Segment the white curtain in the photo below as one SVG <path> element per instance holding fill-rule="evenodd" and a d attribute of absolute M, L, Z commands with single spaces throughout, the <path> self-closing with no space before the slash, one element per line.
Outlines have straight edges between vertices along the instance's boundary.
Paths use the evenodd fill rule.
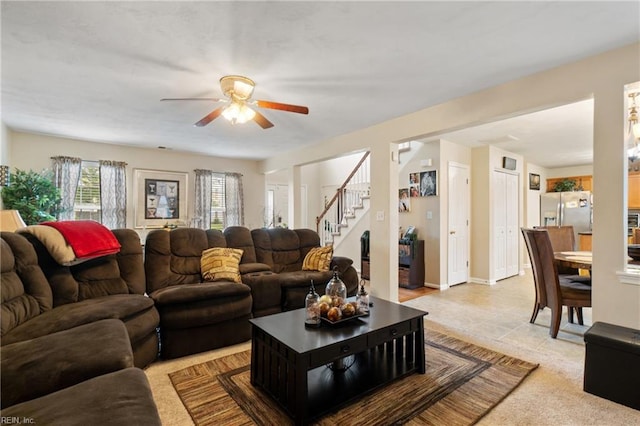
<path fill-rule="evenodd" d="M 74 157 L 56 156 L 58 157 L 52 157 L 54 178 L 54 184 L 59 189 L 61 198 L 60 207 L 56 216 L 58 220 L 72 220 L 75 218 L 74 207 L 76 192 L 81 172 L 82 160 Z"/>
<path fill-rule="evenodd" d="M 101 213 L 101 221 L 104 226 L 110 229 L 126 228 L 126 162 L 106 161 L 101 160 L 99 163 L 100 187 Z"/>
<path fill-rule="evenodd" d="M 195 169 L 195 206 L 193 222 L 190 226 L 205 229 L 210 229 L 211 225 L 211 212 L 212 190 L 212 176 L 213 172 L 210 170 Z"/>
<path fill-rule="evenodd" d="M 225 204 L 226 208 L 225 223 L 226 226 L 244 226 L 244 200 L 242 179 L 242 175 L 238 173 L 225 173 Z"/>

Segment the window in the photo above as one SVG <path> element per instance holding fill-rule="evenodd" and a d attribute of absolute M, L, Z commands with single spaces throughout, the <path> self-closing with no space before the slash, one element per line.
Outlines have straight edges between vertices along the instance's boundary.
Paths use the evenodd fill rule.
<path fill-rule="evenodd" d="M 212 173 L 211 211 L 211 229 L 223 230 L 227 226 L 226 221 L 225 184 L 225 174 L 221 173 Z"/>
<path fill-rule="evenodd" d="M 81 172 L 79 181 L 75 196 L 74 211 L 74 216 L 75 220 L 93 220 L 101 222 L 101 211 L 100 182 L 99 163 L 96 161 L 82 161 Z"/>

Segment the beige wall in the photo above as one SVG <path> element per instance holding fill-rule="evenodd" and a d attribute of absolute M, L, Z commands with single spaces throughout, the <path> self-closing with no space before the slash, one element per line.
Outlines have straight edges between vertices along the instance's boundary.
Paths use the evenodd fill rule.
<path fill-rule="evenodd" d="M 594 207 L 593 268 L 594 289 L 593 296 L 593 319 L 640 328 L 640 285 L 622 283 L 617 273 L 625 268 L 625 233 L 626 221 L 625 198 L 626 158 L 622 154 L 624 150 L 624 85 L 640 80 L 640 43 L 631 45 L 478 92 L 364 129 L 330 139 L 321 143 L 264 161 L 261 166 L 264 171 L 282 169 L 370 147 L 372 154 L 372 177 L 371 220 L 372 294 L 397 300 L 397 250 L 391 242 L 395 240 L 398 227 L 398 215 L 394 203 L 388 202 L 398 190 L 397 169 L 397 155 L 393 156 L 393 144 L 426 136 L 432 136 L 456 129 L 587 99 L 594 98 L 594 193 L 598 194 L 598 201 Z M 472 244 L 472 255 L 479 255 L 478 246 L 475 240 Z M 488 222 L 486 218 L 479 217 L 480 223 L 472 223 L 474 228 Z M 385 215 L 381 222 L 374 219 L 378 211 Z M 629 275 L 625 281 L 638 282 L 638 278 Z M 480 214 L 474 205 L 474 215 Z M 477 270 L 476 274 L 488 272 Z M 480 265 L 489 264 L 484 260 Z"/>
<path fill-rule="evenodd" d="M 187 188 L 188 218 L 193 217 L 194 201 L 194 169 L 200 168 L 223 172 L 238 172 L 243 174 L 243 180 L 245 196 L 245 224 L 252 228 L 262 226 L 262 210 L 264 206 L 264 175 L 258 171 L 257 162 L 252 161 L 194 155 L 173 151 L 158 150 L 135 148 L 126 146 L 98 143 L 17 132 L 11 132 L 10 143 L 11 157 L 9 161 L 12 170 L 15 168 L 38 171 L 51 168 L 51 157 L 61 155 L 79 157 L 85 160 L 110 160 L 127 162 L 127 227 L 134 228 L 133 189 L 133 168 L 187 172 L 189 173 Z M 142 230 L 137 230 L 144 237 Z"/>

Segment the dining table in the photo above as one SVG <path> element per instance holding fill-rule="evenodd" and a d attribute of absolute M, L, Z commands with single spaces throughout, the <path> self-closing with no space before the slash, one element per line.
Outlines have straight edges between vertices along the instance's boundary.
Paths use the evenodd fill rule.
<path fill-rule="evenodd" d="M 564 251 L 562 252 L 554 252 L 554 260 L 556 264 L 568 267 L 590 271 L 592 268 L 592 251 Z M 632 250 L 636 245 L 633 247 L 630 246 L 629 253 L 630 255 L 626 258 L 629 265 L 640 265 L 640 259 Z"/>
<path fill-rule="evenodd" d="M 592 251 L 564 251 L 562 252 L 554 252 L 554 259 L 556 264 L 565 266 L 571 268 L 581 269 L 586 270 L 591 270 L 592 266 Z"/>

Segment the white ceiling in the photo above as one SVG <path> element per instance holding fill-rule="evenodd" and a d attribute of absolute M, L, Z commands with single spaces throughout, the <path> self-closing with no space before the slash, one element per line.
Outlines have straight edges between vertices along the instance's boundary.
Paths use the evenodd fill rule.
<path fill-rule="evenodd" d="M 260 159 L 357 130 L 486 88 L 628 44 L 640 41 L 640 2 L 622 2 L 254 2 L 2 2 L 2 119 L 11 129 L 101 142 L 147 147 L 164 146 L 171 149 L 234 158 Z M 472 132 L 465 130 L 442 136 L 465 144 L 512 135 L 521 141 L 496 146 L 529 156 L 550 142 L 556 151 L 565 146 L 569 154 L 527 158 L 538 165 L 550 167 L 565 158 L 574 165 L 590 156 L 592 103 L 584 102 L 563 109 L 565 116 L 549 111 L 496 124 L 486 125 Z M 257 82 L 254 98 L 309 106 L 309 116 L 264 109 L 260 110 L 276 126 L 265 131 L 254 123 L 233 126 L 221 117 L 202 129 L 192 125 L 219 105 L 205 102 L 159 102 L 164 97 L 221 97 L 218 79 L 227 74 L 244 74 Z"/>

